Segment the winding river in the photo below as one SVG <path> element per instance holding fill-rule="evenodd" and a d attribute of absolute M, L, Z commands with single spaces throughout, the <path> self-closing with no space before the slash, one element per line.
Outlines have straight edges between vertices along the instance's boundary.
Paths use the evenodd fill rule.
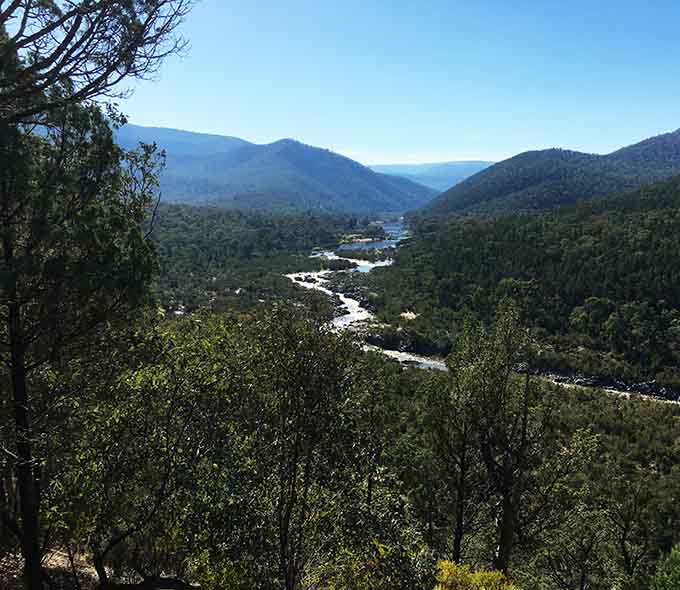
<path fill-rule="evenodd" d="M 339 299 L 342 313 L 332 320 L 332 325 L 336 330 L 356 329 L 373 321 L 376 317 L 358 301 L 330 288 L 330 276 L 337 272 L 356 272 L 367 273 L 378 267 L 388 266 L 394 263 L 392 259 L 375 262 L 343 257 L 332 251 L 323 251 L 312 255 L 312 257 L 321 257 L 331 260 L 343 260 L 355 263 L 356 267 L 348 271 L 325 270 L 314 272 L 301 272 L 284 275 L 300 287 L 322 292 L 328 295 Z M 680 403 L 677 399 L 665 399 L 658 395 L 653 395 L 637 390 L 633 387 L 624 390 L 613 387 L 592 385 L 572 377 L 554 374 L 542 374 L 542 378 L 552 383 L 571 388 L 598 388 L 612 395 L 627 397 L 634 395 L 671 403 Z M 407 352 L 385 349 L 372 345 L 365 344 L 364 349 L 379 352 L 398 362 L 419 368 L 446 371 L 447 367 L 443 359 L 423 356 Z M 379 249 L 394 248 L 408 235 L 401 221 L 385 224 L 384 229 L 392 237 L 386 240 L 367 242 L 359 242 L 341 245 L 337 251 L 363 249 Z"/>
<path fill-rule="evenodd" d="M 301 272 L 285 275 L 294 283 L 304 288 L 318 291 L 339 299 L 342 314 L 333 319 L 331 323 L 334 328 L 340 330 L 351 329 L 369 323 L 375 319 L 374 315 L 357 300 L 329 288 L 329 276 L 335 272 L 354 272 L 367 273 L 378 267 L 389 266 L 394 262 L 390 259 L 374 262 L 339 256 L 331 251 L 324 251 L 311 255 L 329 260 L 343 260 L 356 264 L 356 268 L 346 271 L 325 270 L 314 272 Z M 384 230 L 391 237 L 385 240 L 344 244 L 338 248 L 338 252 L 361 249 L 365 250 L 393 248 L 408 235 L 401 221 L 384 224 Z M 365 345 L 365 349 L 379 352 L 399 362 L 425 369 L 446 370 L 445 362 L 441 359 L 427 357 L 406 352 L 385 349 L 371 345 Z"/>

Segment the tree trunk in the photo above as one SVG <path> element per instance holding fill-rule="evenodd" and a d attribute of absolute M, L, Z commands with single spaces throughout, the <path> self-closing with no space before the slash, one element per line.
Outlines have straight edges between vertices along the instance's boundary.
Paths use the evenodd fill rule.
<path fill-rule="evenodd" d="M 467 455 L 468 451 L 467 446 L 467 423 L 465 423 L 463 429 L 461 440 L 461 445 L 459 451 L 459 469 L 457 487 L 457 491 L 456 522 L 454 532 L 452 560 L 455 562 L 460 563 L 462 556 L 462 543 L 465 532 L 465 511 L 467 500 L 467 476 L 468 466 Z"/>
<path fill-rule="evenodd" d="M 514 544 L 515 532 L 515 508 L 512 496 L 511 487 L 509 492 L 504 494 L 502 499 L 500 521 L 498 529 L 498 547 L 493 564 L 495 569 L 505 574 L 508 572 L 510 559 Z"/>
<path fill-rule="evenodd" d="M 24 348 L 19 305 L 12 302 L 9 306 L 9 331 L 11 350 L 11 371 L 17 455 L 16 472 L 21 522 L 21 547 L 24 564 L 25 589 L 30 590 L 43 590 L 43 579 L 39 524 L 39 490 L 35 478 L 34 461 L 32 453 L 30 407 L 27 390 Z"/>
<path fill-rule="evenodd" d="M 463 512 L 464 508 L 462 502 L 459 501 L 457 509 L 457 517 L 454 532 L 452 560 L 457 563 L 460 563 L 462 555 L 462 542 L 464 535 L 464 531 Z"/>

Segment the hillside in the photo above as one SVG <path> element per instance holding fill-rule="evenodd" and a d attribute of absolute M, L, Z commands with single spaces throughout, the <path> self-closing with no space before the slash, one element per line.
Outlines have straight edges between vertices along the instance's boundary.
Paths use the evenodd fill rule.
<path fill-rule="evenodd" d="M 467 308 L 488 320 L 503 297 L 511 297 L 520 302 L 542 348 L 541 360 L 549 369 L 637 381 L 651 379 L 680 391 L 680 241 L 680 176 L 653 185 L 533 215 L 511 214 L 498 217 L 438 218 L 420 221 L 409 245 L 399 249 L 395 265 L 376 275 L 370 290 L 382 293 L 379 304 L 382 321 L 403 325 L 402 339 L 446 352 L 451 343 L 451 327 L 461 323 Z M 398 315 L 406 308 L 418 315 L 415 321 L 403 322 Z"/>
<path fill-rule="evenodd" d="M 286 139 L 263 145 L 252 144 L 243 139 L 127 125 L 118 132 L 118 141 L 125 147 L 131 147 L 139 141 L 154 141 L 167 152 L 167 166 L 161 178 L 161 192 L 166 202 L 218 205 L 227 208 L 274 210 L 311 210 L 362 213 L 397 213 L 422 206 L 435 194 L 434 190 L 406 179 L 377 173 L 350 159 L 325 149 L 316 148 L 290 139 Z"/>
<path fill-rule="evenodd" d="M 477 211 L 527 210 L 544 209 L 573 203 L 585 199 L 634 188 L 672 176 L 680 173 L 680 129 L 672 133 L 661 135 L 621 149 L 607 155 L 588 154 L 569 150 L 555 149 L 525 152 L 496 164 L 470 177 L 437 197 L 427 205 L 424 211 L 428 213 L 443 214 Z"/>
<path fill-rule="evenodd" d="M 449 162 L 422 164 L 391 164 L 370 166 L 374 171 L 403 177 L 439 191 L 445 191 L 472 175 L 492 165 L 494 162 L 480 161 L 453 161 Z"/>

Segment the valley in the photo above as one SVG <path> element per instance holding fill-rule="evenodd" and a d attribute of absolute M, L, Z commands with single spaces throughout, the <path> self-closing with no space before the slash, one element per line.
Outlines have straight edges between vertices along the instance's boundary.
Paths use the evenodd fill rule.
<path fill-rule="evenodd" d="M 646 3 L 456 3 L 238 2 L 179 0 L 0 0 L 0 589 L 5 590 L 680 590 L 680 143 L 677 66 L 680 4 Z"/>
<path fill-rule="evenodd" d="M 376 262 L 342 256 L 331 250 L 318 252 L 309 256 L 332 261 L 341 260 L 354 266 L 350 269 L 292 273 L 284 275 L 298 286 L 325 294 L 336 302 L 334 316 L 330 323 L 337 330 L 347 330 L 362 342 L 365 350 L 378 352 L 402 364 L 421 369 L 448 370 L 444 358 L 419 354 L 413 350 L 392 349 L 381 346 L 373 334 L 392 327 L 378 322 L 369 300 L 364 295 L 366 286 L 361 284 L 361 275 L 392 265 L 401 240 L 408 234 L 402 221 L 384 224 L 384 228 L 390 239 L 374 241 L 360 241 L 340 245 L 337 250 L 340 254 L 357 250 L 382 252 L 384 259 Z M 608 394 L 626 397 L 635 396 L 680 403 L 680 392 L 652 383 L 625 383 L 616 377 L 586 376 L 572 372 L 563 374 L 533 368 L 532 373 L 552 383 L 564 386 L 596 389 Z M 359 286 L 353 281 L 346 281 L 347 274 L 357 277 L 355 273 L 359 273 Z M 411 319 L 407 311 L 399 315 Z"/>

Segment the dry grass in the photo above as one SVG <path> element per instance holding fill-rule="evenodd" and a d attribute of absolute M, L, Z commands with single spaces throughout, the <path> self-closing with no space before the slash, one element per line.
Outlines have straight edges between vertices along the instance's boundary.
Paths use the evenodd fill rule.
<path fill-rule="evenodd" d="M 61 590 L 93 590 L 97 583 L 96 573 L 89 563 L 81 556 L 76 556 L 74 560 L 77 578 L 75 580 L 68 555 L 64 552 L 55 550 L 48 553 L 43 561 L 46 572 L 52 582 L 54 588 Z M 0 556 L 0 589 L 5 590 L 23 590 L 21 573 L 22 569 L 22 560 L 17 553 Z"/>

